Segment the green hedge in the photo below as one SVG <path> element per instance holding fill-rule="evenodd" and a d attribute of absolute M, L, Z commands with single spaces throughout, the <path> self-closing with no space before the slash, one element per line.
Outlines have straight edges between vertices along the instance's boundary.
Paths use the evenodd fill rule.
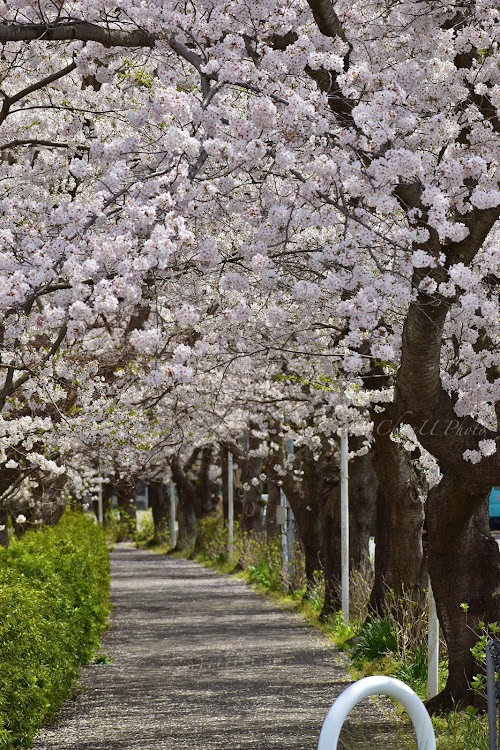
<path fill-rule="evenodd" d="M 99 637 L 106 625 L 109 611 L 109 559 L 105 535 L 90 519 L 79 514 L 66 512 L 57 526 L 27 533 L 21 541 L 13 540 L 8 550 L 0 549 L 0 749 L 27 747 L 37 731 L 58 709 L 71 692 L 77 678 L 80 664 L 90 661 L 99 644 Z"/>

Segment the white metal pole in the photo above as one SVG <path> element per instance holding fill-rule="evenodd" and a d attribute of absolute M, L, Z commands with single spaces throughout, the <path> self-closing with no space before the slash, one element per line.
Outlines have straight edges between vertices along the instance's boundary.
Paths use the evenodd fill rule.
<path fill-rule="evenodd" d="M 287 584 L 293 583 L 295 576 L 294 548 L 295 544 L 295 518 L 291 507 L 286 496 L 284 496 L 286 505 L 286 527 L 287 535 L 286 548 L 288 560 L 288 567 L 287 571 L 288 579 Z M 285 449 L 287 457 L 294 454 L 294 440 L 290 438 L 285 441 Z"/>
<path fill-rule="evenodd" d="M 427 695 L 428 699 L 438 694 L 438 677 L 439 655 L 439 623 L 436 609 L 436 605 L 432 590 L 430 579 L 429 578 L 428 589 L 428 674 Z"/>
<path fill-rule="evenodd" d="M 176 523 L 176 495 L 174 489 L 173 483 L 169 481 L 168 486 L 170 505 L 170 527 L 171 545 L 172 549 L 175 549 L 177 540 Z"/>
<path fill-rule="evenodd" d="M 98 521 L 101 525 L 103 522 L 103 478 L 102 474 L 99 474 L 98 481 L 99 481 L 98 498 Z"/>
<path fill-rule="evenodd" d="M 486 644 L 486 664 L 487 686 L 487 706 L 489 737 L 489 750 L 498 750 L 497 735 L 497 718 L 496 699 L 495 678 L 496 680 L 494 655 L 492 650 L 493 646 L 493 640 L 488 640 Z"/>
<path fill-rule="evenodd" d="M 233 484 L 234 480 L 233 469 L 233 455 L 229 450 L 227 458 L 228 462 L 228 556 L 230 561 L 232 560 L 234 551 L 234 507 Z"/>
<path fill-rule="evenodd" d="M 293 584 L 295 576 L 294 545 L 295 545 L 295 521 L 293 511 L 287 499 L 287 541 L 288 563 L 288 569 L 290 582 Z"/>
<path fill-rule="evenodd" d="M 348 492 L 348 435 L 346 431 L 341 434 L 341 578 L 342 600 L 342 610 L 345 624 L 349 623 L 349 515 Z"/>
<path fill-rule="evenodd" d="M 286 590 L 288 588 L 289 580 L 289 557 L 288 534 L 288 521 L 287 500 L 284 491 L 280 488 L 280 504 L 284 511 L 284 522 L 281 526 L 282 558 L 282 575 L 284 587 Z"/>

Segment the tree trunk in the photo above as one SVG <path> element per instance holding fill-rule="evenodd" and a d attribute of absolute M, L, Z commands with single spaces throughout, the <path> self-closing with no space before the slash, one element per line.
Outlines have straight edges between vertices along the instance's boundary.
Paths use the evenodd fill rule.
<path fill-rule="evenodd" d="M 176 486 L 178 497 L 178 532 L 175 551 L 193 551 L 197 534 L 196 511 L 196 504 L 197 500 L 195 487 L 186 474 L 181 465 L 180 460 L 176 457 L 172 462 L 172 474 L 173 480 Z"/>
<path fill-rule="evenodd" d="M 468 689 L 472 679 L 479 669 L 470 650 L 481 634 L 478 622 L 498 622 L 500 618 L 500 596 L 498 574 L 500 563 L 500 552 L 496 541 L 490 536 L 488 522 L 488 501 L 484 491 L 472 498 L 462 479 L 452 474 L 445 474 L 439 484 L 430 491 L 427 503 L 429 568 L 439 619 L 448 648 L 449 662 L 449 674 L 445 689 L 428 703 L 431 711 L 451 709 L 455 703 L 461 702 L 464 706 L 482 701 Z M 466 511 L 472 501 L 475 511 Z"/>
<path fill-rule="evenodd" d="M 372 416 L 374 423 L 374 445 L 372 451 L 373 465 L 385 499 L 384 507 L 380 506 L 379 513 L 384 514 L 384 521 L 387 525 L 387 530 L 378 525 L 378 530 L 382 532 L 382 539 L 376 539 L 376 556 L 379 549 L 383 558 L 389 559 L 390 585 L 397 597 L 404 592 L 410 595 L 413 600 L 418 601 L 427 583 L 427 570 L 423 544 L 423 535 L 425 515 L 425 490 L 424 483 L 415 470 L 410 455 L 401 444 L 393 441 L 390 436 L 391 426 L 386 414 L 373 412 Z M 388 552 L 380 548 L 384 541 L 389 546 Z M 379 565 L 379 575 L 384 567 Z M 381 582 L 377 580 L 377 586 L 381 587 Z"/>
<path fill-rule="evenodd" d="M 178 533 L 176 547 L 176 551 L 184 551 L 193 550 L 196 541 L 197 529 L 196 515 L 194 509 L 194 505 L 190 502 L 185 493 L 179 492 L 179 488 L 177 488 L 179 497 L 178 514 Z"/>
<path fill-rule="evenodd" d="M 3 548 L 8 548 L 9 542 L 9 537 L 7 525 L 8 518 L 8 514 L 7 510 L 0 510 L 0 546 L 5 547 Z"/>
<path fill-rule="evenodd" d="M 266 512 L 266 537 L 268 542 L 280 531 L 276 520 L 276 508 L 280 505 L 281 491 L 277 481 L 277 477 L 274 468 L 277 462 L 275 453 L 273 453 L 267 458 L 266 469 L 268 493 L 268 498 Z"/>
<path fill-rule="evenodd" d="M 120 528 L 117 541 L 119 542 L 134 539 L 136 531 L 136 517 L 135 494 L 136 482 L 134 477 L 129 479 L 119 479 L 114 485 L 116 492 L 120 518 Z"/>
<path fill-rule="evenodd" d="M 320 481 L 316 471 L 316 463 L 309 449 L 300 447 L 295 456 L 295 464 L 304 472 L 301 481 L 296 480 L 291 473 L 287 473 L 282 479 L 284 491 L 296 520 L 297 530 L 305 555 L 306 599 L 317 583 L 316 574 L 321 567 L 321 540 L 320 495 L 321 490 Z M 279 454 L 277 464 L 283 464 L 283 454 Z"/>
<path fill-rule="evenodd" d="M 378 481 L 373 468 L 371 452 L 360 456 L 355 456 L 349 463 L 349 551 L 350 563 L 353 570 L 359 569 L 367 558 L 369 551 L 369 540 L 374 531 L 375 526 L 376 500 L 378 489 Z"/>
<path fill-rule="evenodd" d="M 258 479 L 262 471 L 262 456 L 247 455 L 239 459 L 242 471 L 241 476 L 241 481 L 243 485 L 247 485 L 251 488 L 243 491 L 242 504 L 241 527 L 242 531 L 252 531 L 259 532 L 264 529 L 263 504 L 261 500 L 261 493 L 262 489 L 260 479 L 258 484 L 253 484 L 252 480 Z M 250 433 L 249 442 L 249 450 L 253 451 L 259 448 L 260 441 Z"/>
<path fill-rule="evenodd" d="M 323 487 L 321 513 L 321 560 L 325 586 L 325 593 L 321 616 L 322 620 L 341 609 L 341 549 L 340 526 L 340 488 L 338 482 L 328 489 Z"/>
<path fill-rule="evenodd" d="M 392 583 L 390 563 L 390 538 L 389 505 L 380 484 L 377 489 L 376 502 L 375 543 L 375 558 L 374 581 L 369 602 L 369 612 L 382 616 L 386 613 L 387 601 L 387 589 L 392 587 Z"/>
<path fill-rule="evenodd" d="M 171 538 L 169 528 L 170 498 L 164 483 L 160 482 L 150 482 L 150 486 L 152 514 L 154 526 L 154 533 L 153 542 L 156 544 L 163 544 L 170 542 Z"/>

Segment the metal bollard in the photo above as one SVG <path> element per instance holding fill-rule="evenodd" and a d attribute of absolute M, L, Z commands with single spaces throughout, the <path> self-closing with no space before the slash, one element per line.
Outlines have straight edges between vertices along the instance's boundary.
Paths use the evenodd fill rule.
<path fill-rule="evenodd" d="M 404 683 L 395 678 L 384 676 L 372 676 L 361 679 L 349 686 L 336 700 L 331 707 L 324 721 L 320 735 L 318 746 L 318 750 L 337 750 L 337 745 L 342 727 L 349 713 L 356 704 L 364 698 L 371 695 L 387 695 L 396 699 L 402 704 L 410 716 L 416 733 L 418 750 L 436 750 L 435 736 L 430 717 L 423 703 L 413 690 Z"/>

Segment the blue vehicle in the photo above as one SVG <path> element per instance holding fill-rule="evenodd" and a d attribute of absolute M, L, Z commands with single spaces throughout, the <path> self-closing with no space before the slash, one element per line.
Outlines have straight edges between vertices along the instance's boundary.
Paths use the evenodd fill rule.
<path fill-rule="evenodd" d="M 490 528 L 495 529 L 500 528 L 500 487 L 496 486 L 491 489 L 489 500 L 489 508 Z"/>

